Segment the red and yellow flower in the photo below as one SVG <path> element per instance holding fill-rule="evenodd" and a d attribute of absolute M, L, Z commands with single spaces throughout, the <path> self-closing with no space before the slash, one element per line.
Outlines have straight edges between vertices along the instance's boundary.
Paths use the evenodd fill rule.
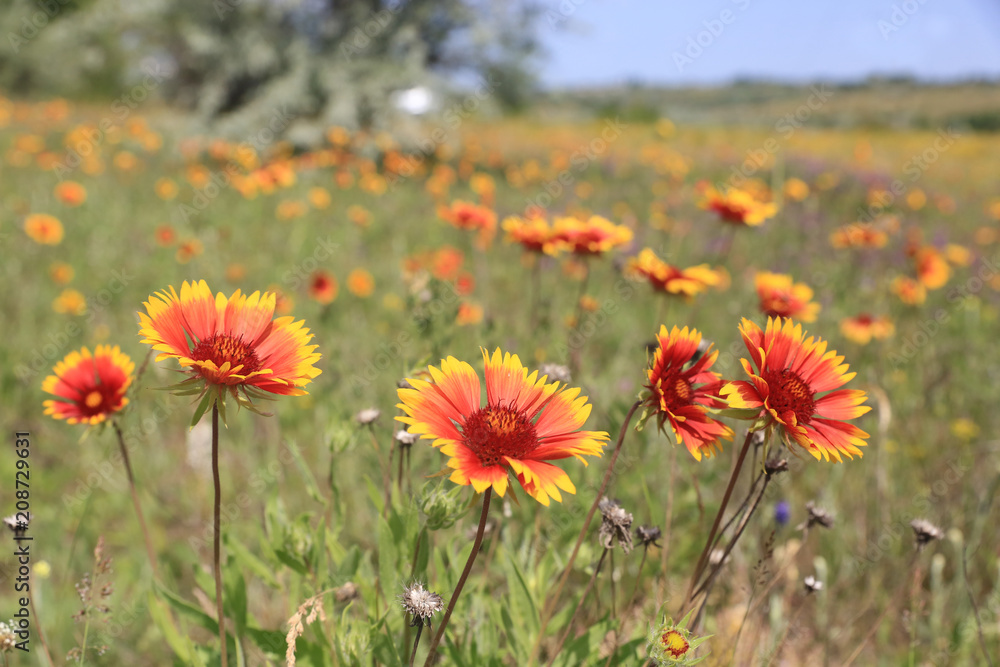
<path fill-rule="evenodd" d="M 872 339 L 883 340 L 893 335 L 895 328 L 891 320 L 884 316 L 873 316 L 867 313 L 862 313 L 856 316 L 842 319 L 840 323 L 841 333 L 848 339 L 860 345 L 867 345 Z"/>
<path fill-rule="evenodd" d="M 669 422 L 678 443 L 684 444 L 695 459 L 700 461 L 703 455 L 710 457 L 721 450 L 721 439 L 732 440 L 733 430 L 709 416 L 708 408 L 720 409 L 727 407 L 718 394 L 725 384 L 720 375 L 709 370 L 717 358 L 719 352 L 710 346 L 698 357 L 702 334 L 695 329 L 679 329 L 675 326 L 669 331 L 662 325 L 657 338 L 659 344 L 652 365 L 647 371 L 649 393 L 644 404 L 656 413 L 660 430 Z"/>
<path fill-rule="evenodd" d="M 830 242 L 833 247 L 838 249 L 847 248 L 884 248 L 888 241 L 888 234 L 884 231 L 876 228 L 870 224 L 864 223 L 858 223 L 844 226 L 834 231 L 830 236 Z"/>
<path fill-rule="evenodd" d="M 740 360 L 751 381 L 732 381 L 721 390 L 731 408 L 759 410 L 756 416 L 761 428 L 781 428 L 787 441 L 794 441 L 818 459 L 841 461 L 843 456 L 860 456 L 868 434 L 847 421 L 865 414 L 870 408 L 862 405 L 866 399 L 865 391 L 839 389 L 855 376 L 834 350 L 827 351 L 827 342 L 814 337 L 806 338 L 802 327 L 789 319 L 769 318 L 764 332 L 754 323 L 744 318 L 739 328 L 752 361 Z"/>
<path fill-rule="evenodd" d="M 526 218 L 512 216 L 505 219 L 502 224 L 502 228 L 506 232 L 508 241 L 519 243 L 528 252 L 557 255 L 560 249 L 553 228 L 543 216 L 530 216 Z"/>
<path fill-rule="evenodd" d="M 765 272 L 758 272 L 755 277 L 755 285 L 760 301 L 760 310 L 769 317 L 782 317 L 799 319 L 806 322 L 811 322 L 815 320 L 820 309 L 820 305 L 811 301 L 813 297 L 813 290 L 804 283 L 794 283 L 790 275 Z"/>
<path fill-rule="evenodd" d="M 919 305 L 925 302 L 926 298 L 926 288 L 921 282 L 907 276 L 897 276 L 892 282 L 889 289 L 904 303 L 908 305 Z"/>
<path fill-rule="evenodd" d="M 56 217 L 46 214 L 32 214 L 27 217 L 24 224 L 25 232 L 31 239 L 37 243 L 47 245 L 57 245 L 63 240 L 64 234 L 63 224 Z"/>
<path fill-rule="evenodd" d="M 495 234 L 497 223 L 497 215 L 492 209 L 469 202 L 456 199 L 450 206 L 441 206 L 438 210 L 439 217 L 459 229 L 469 230 L 478 232 L 477 245 L 482 248 L 488 247 Z"/>
<path fill-rule="evenodd" d="M 214 296 L 204 280 L 194 283 L 183 282 L 179 296 L 174 288 L 154 294 L 144 305 L 147 313 L 139 313 L 143 342 L 160 352 L 156 361 L 174 357 L 191 376 L 186 382 L 196 386 L 204 382 L 205 389 L 217 388 L 219 397 L 226 388 L 241 405 L 253 407 L 236 392 L 241 390 L 247 398 L 259 396 L 264 392 L 282 395 L 303 395 L 307 393 L 303 388 L 322 372 L 313 365 L 321 358 L 310 343 L 312 336 L 302 322 L 289 316 L 273 319 L 277 296 L 272 292 L 244 295 L 238 289 L 228 298 L 221 293 Z"/>
<path fill-rule="evenodd" d="M 450 480 L 461 485 L 471 485 L 480 494 L 490 487 L 503 497 L 508 487 L 508 477 L 512 473 L 527 493 L 545 506 L 553 499 L 562 502 L 561 491 L 575 494 L 575 487 L 566 472 L 547 461 L 575 457 L 587 464 L 583 456 L 600 456 L 608 435 L 604 432 L 580 431 L 592 409 L 578 389 L 569 389 L 557 382 L 549 383 L 535 371 L 529 374 L 516 355 L 503 355 L 498 348 L 491 357 L 484 348 L 486 404 L 481 401 L 479 376 L 469 364 L 450 357 L 441 361 L 441 368 L 429 367 L 432 382 L 413 378 L 408 381 L 412 388 L 399 389 L 400 408 L 406 413 L 397 420 L 409 425 L 409 431 L 420 435 L 451 458 L 446 465 L 453 470 Z"/>
<path fill-rule="evenodd" d="M 374 292 L 375 286 L 374 278 L 370 272 L 362 268 L 358 268 L 351 271 L 347 279 L 348 290 L 354 295 L 361 298 L 367 298 Z"/>
<path fill-rule="evenodd" d="M 108 417 L 124 408 L 130 402 L 125 395 L 132 381 L 134 364 L 129 357 L 121 352 L 118 346 L 98 345 L 92 354 L 87 347 L 70 353 L 53 367 L 53 373 L 44 380 L 42 390 L 47 393 L 56 396 L 56 400 L 44 401 L 45 414 L 57 419 L 64 419 L 71 424 L 81 423 L 93 425 L 105 421 Z"/>
<path fill-rule="evenodd" d="M 321 304 L 326 305 L 333 302 L 339 294 L 339 285 L 334 275 L 327 271 L 323 270 L 317 270 L 311 275 L 308 289 L 310 298 Z"/>
<path fill-rule="evenodd" d="M 73 181 L 62 181 L 55 186 L 54 191 L 54 195 L 59 201 L 65 205 L 73 207 L 78 206 L 85 202 L 87 195 L 86 189 L 80 183 Z"/>
<path fill-rule="evenodd" d="M 945 257 L 933 246 L 922 246 L 915 251 L 914 258 L 918 280 L 928 290 L 939 289 L 946 284 L 951 274 L 951 269 Z"/>
<path fill-rule="evenodd" d="M 707 290 L 711 287 L 722 287 L 726 282 L 727 277 L 722 271 L 714 270 L 707 263 L 683 269 L 664 262 L 657 257 L 653 250 L 646 248 L 636 257 L 631 259 L 626 266 L 626 272 L 631 276 L 647 279 L 656 291 L 690 298 Z"/>
<path fill-rule="evenodd" d="M 700 208 L 713 211 L 726 223 L 737 225 L 752 226 L 759 226 L 777 213 L 777 206 L 772 202 L 766 202 L 760 199 L 753 193 L 747 190 L 732 187 L 727 189 L 724 193 L 711 186 L 706 186 L 703 191 L 703 199 L 699 204 Z"/>
<path fill-rule="evenodd" d="M 556 218 L 553 225 L 553 239 L 554 247 L 579 255 L 598 255 L 629 243 L 633 238 L 633 232 L 629 227 L 616 224 L 600 216 L 590 216 L 586 221 L 571 217 Z"/>

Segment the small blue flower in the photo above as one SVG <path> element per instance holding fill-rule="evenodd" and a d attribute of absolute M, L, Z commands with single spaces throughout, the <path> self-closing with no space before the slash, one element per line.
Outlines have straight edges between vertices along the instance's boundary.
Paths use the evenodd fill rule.
<path fill-rule="evenodd" d="M 774 514 L 775 520 L 779 526 L 784 526 L 790 521 L 790 505 L 788 501 L 782 500 L 777 503 L 775 507 Z"/>

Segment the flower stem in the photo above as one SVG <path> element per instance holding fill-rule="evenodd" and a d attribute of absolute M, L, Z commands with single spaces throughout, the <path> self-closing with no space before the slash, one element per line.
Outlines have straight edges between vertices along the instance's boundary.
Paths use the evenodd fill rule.
<path fill-rule="evenodd" d="M 51 656 L 48 645 L 42 632 L 40 617 L 36 611 L 34 602 L 35 596 L 29 596 L 29 602 L 31 613 L 35 617 L 36 630 L 41 647 L 49 665 L 53 667 L 56 665 Z M 29 589 L 34 586 L 33 577 L 33 573 L 29 571 Z"/>
<path fill-rule="evenodd" d="M 127 475 L 132 500 L 143 535 L 147 554 L 154 578 L 159 579 L 159 574 L 154 551 L 135 485 L 134 477 L 122 431 L 117 420 L 111 420 L 118 439 L 118 443 Z"/>
<path fill-rule="evenodd" d="M 414 667 L 416 655 L 422 631 L 424 626 L 422 620 L 418 626 L 418 627 L 411 654 L 409 662 L 409 667 Z"/>
<path fill-rule="evenodd" d="M 548 667 L 552 666 L 562 649 L 572 630 L 573 624 L 595 582 L 605 558 L 611 550 L 607 548 L 605 548 L 596 566 L 589 582 L 577 605 L 576 609 L 571 617 L 565 630 L 560 639 L 556 648 L 547 663 Z"/>
<path fill-rule="evenodd" d="M 221 542 L 221 486 L 219 470 L 219 412 L 217 403 L 213 403 L 212 410 L 212 466 L 214 489 L 214 530 L 213 553 L 213 570 L 215 582 L 215 592 L 219 634 L 221 646 L 221 667 L 228 667 L 227 656 L 227 644 L 223 604 L 222 579 L 220 562 Z"/>
<path fill-rule="evenodd" d="M 485 489 L 481 516 L 472 550 L 450 601 L 442 621 L 432 640 L 424 667 L 431 667 L 439 644 L 442 639 L 456 603 L 461 593 L 476 558 L 480 550 L 482 543 L 489 510 L 492 492 L 492 487 Z"/>
<path fill-rule="evenodd" d="M 611 477 L 613 473 L 615 463 L 620 453 L 626 431 L 635 412 L 641 405 L 642 401 L 636 401 L 631 407 L 624 420 L 617 439 L 616 445 L 600 488 L 587 515 L 569 559 L 558 582 L 554 596 L 543 608 L 540 627 L 532 652 L 529 664 L 534 664 L 538 656 L 540 645 L 549 621 L 570 574 L 574 563 L 593 517 L 600 501 L 604 496 Z"/>
<path fill-rule="evenodd" d="M 684 612 L 690 603 L 694 589 L 702 573 L 726 509 L 743 465 L 753 437 L 753 431 L 748 430 L 736 464 L 732 473 L 720 507 L 717 513 L 707 541 L 694 570 L 687 592 L 684 598 Z"/>

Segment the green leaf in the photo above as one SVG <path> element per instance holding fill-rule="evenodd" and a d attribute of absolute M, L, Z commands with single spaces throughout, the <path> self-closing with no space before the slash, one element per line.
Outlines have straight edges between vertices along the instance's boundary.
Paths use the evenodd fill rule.
<path fill-rule="evenodd" d="M 227 616 L 235 621 L 237 637 L 244 637 L 247 623 L 247 597 L 245 580 L 242 574 L 234 568 L 228 568 L 227 573 L 224 600 L 224 606 Z"/>
<path fill-rule="evenodd" d="M 426 579 L 426 575 L 430 552 L 430 538 L 428 529 L 425 526 L 418 535 L 419 547 L 417 550 L 417 556 L 413 572 L 413 576 L 422 580 Z"/>
<path fill-rule="evenodd" d="M 199 422 L 214 400 L 214 393 L 209 390 L 204 396 L 196 409 L 190 425 L 191 429 Z"/>
<path fill-rule="evenodd" d="M 281 586 L 273 572 L 273 568 L 251 553 L 246 546 L 236 539 L 226 534 L 225 538 L 226 546 L 226 552 L 242 569 L 250 572 L 271 588 L 280 588 Z"/>
<path fill-rule="evenodd" d="M 182 637 L 167 609 L 164 608 L 162 601 L 153 591 L 149 591 L 147 598 L 150 617 L 160 630 L 171 649 L 178 658 L 185 663 L 190 663 L 189 641 L 186 637 Z"/>
<path fill-rule="evenodd" d="M 207 631 L 216 635 L 218 634 L 218 625 L 215 619 L 208 615 L 198 606 L 182 598 L 164 587 L 158 583 L 154 583 L 158 595 L 162 598 L 180 613 L 191 619 Z"/>
<path fill-rule="evenodd" d="M 375 485 L 369 476 L 365 475 L 363 478 L 367 486 L 368 493 L 378 515 L 381 516 L 385 506 L 382 489 Z"/>
<path fill-rule="evenodd" d="M 319 487 L 313 474 L 312 469 L 306 462 L 302 455 L 301 451 L 293 441 L 287 440 L 285 444 L 295 460 L 304 481 L 308 495 L 317 502 L 326 505 L 326 500 L 319 491 Z"/>
<path fill-rule="evenodd" d="M 392 598 L 398 593 L 395 589 L 400 580 L 397 571 L 397 564 L 399 556 L 398 549 L 398 543 L 388 523 L 380 517 L 378 525 L 378 572 L 382 590 L 386 598 Z"/>

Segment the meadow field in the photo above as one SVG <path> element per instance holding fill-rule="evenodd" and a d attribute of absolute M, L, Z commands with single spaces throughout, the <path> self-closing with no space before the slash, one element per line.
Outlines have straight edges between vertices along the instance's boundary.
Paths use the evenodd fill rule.
<path fill-rule="evenodd" d="M 0 514 L 14 516 L 0 563 L 0 637 L 16 643 L 21 609 L 30 616 L 30 653 L 6 645 L 0 665 L 220 665 L 213 563 L 212 409 L 197 396 L 159 390 L 188 378 L 174 357 L 157 361 L 138 315 L 203 280 L 214 295 L 274 293 L 274 317 L 305 321 L 319 375 L 300 365 L 299 395 L 255 397 L 258 415 L 229 398 L 218 436 L 223 594 L 229 665 L 397 665 L 424 664 L 448 603 L 455 605 L 437 650 L 438 664 L 469 666 L 703 664 L 708 665 L 986 665 L 1000 654 L 1000 544 L 997 533 L 1000 271 L 1000 136 L 944 125 L 917 130 L 812 127 L 809 91 L 764 124 L 729 126 L 614 117 L 570 122 L 530 116 L 494 121 L 456 113 L 442 126 L 415 124 L 409 149 L 384 136 L 330 128 L 323 147 L 306 151 L 281 143 L 267 127 L 239 142 L 188 134 L 157 111 L 50 101 L 0 103 L 0 236 L 4 333 L 0 360 L 5 447 L 0 458 Z M 426 435 L 450 429 L 468 440 L 475 426 L 447 416 L 461 401 L 441 400 L 442 424 L 395 420 L 467 366 L 483 381 L 483 351 L 517 379 L 519 365 L 492 356 L 496 349 L 588 396 L 589 416 L 569 392 L 522 420 L 516 391 L 481 413 L 530 439 L 560 404 L 576 416 L 561 421 L 593 432 L 590 442 L 552 456 L 565 474 L 514 462 L 480 494 Z M 833 385 L 789 391 L 790 412 L 748 408 L 734 391 L 755 358 L 740 335 L 768 327 L 768 314 L 787 316 L 844 358 L 870 412 L 840 406 L 828 415 L 853 443 L 838 449 L 822 433 L 808 446 L 787 436 Z M 47 416 L 44 401 L 88 402 L 42 390 L 67 354 L 115 345 L 133 361 L 126 397 L 93 426 Z M 647 386 L 660 347 L 692 335 L 695 328 L 719 353 L 677 355 L 660 388 Z M 727 437 L 677 443 L 676 430 L 701 419 Z M 720 374 L 713 394 L 676 411 L 708 373 Z M 424 596 L 430 629 L 411 614 L 418 584 L 442 597 Z M 127 452 L 148 533 L 148 550 L 121 451 Z M 30 510 L 29 541 L 14 542 L 17 510 Z M 727 504 L 712 557 L 701 558 L 722 504 Z M 589 519 L 604 482 L 623 512 L 605 505 Z M 478 452 L 478 466 L 499 467 L 479 443 L 448 454 Z M 477 555 L 460 596 L 453 595 L 474 546 Z M 689 597 L 696 569 L 707 583 Z"/>

